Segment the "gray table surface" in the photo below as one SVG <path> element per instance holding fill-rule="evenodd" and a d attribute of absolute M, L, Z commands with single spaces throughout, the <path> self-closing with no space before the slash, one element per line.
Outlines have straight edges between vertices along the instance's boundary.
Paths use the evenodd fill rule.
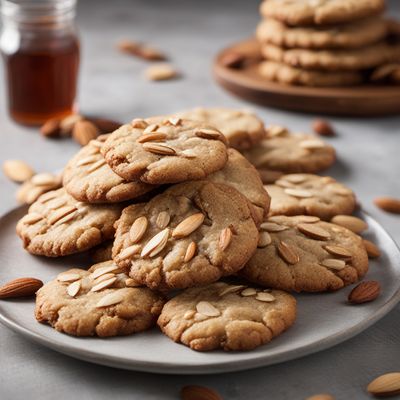
<path fill-rule="evenodd" d="M 102 115 L 124 121 L 136 117 L 169 112 L 198 105 L 242 107 L 255 109 L 266 122 L 284 124 L 295 130 L 309 131 L 313 116 L 256 107 L 230 96 L 214 83 L 210 69 L 212 57 L 222 47 L 250 35 L 259 18 L 257 12 L 258 1 L 194 1 L 174 0 L 156 1 L 136 0 L 86 1 L 79 4 L 78 20 L 83 48 L 79 101 L 82 112 Z M 327 392 L 339 399 L 360 399 L 369 398 L 365 391 L 366 384 L 377 375 L 387 372 L 400 370 L 400 305 L 377 324 L 355 338 L 331 349 L 293 361 L 274 366 L 230 374 L 197 376 L 168 376 L 126 371 L 99 366 L 73 359 L 32 343 L 0 325 L 0 399 L 106 399 L 112 397 L 120 399 L 179 399 L 179 388 L 187 384 L 200 384 L 215 388 L 227 399 L 303 399 L 315 393 Z M 356 191 L 365 209 L 374 217 L 400 242 L 400 217 L 387 214 L 374 207 L 372 201 L 375 196 L 386 195 L 400 196 L 399 172 L 400 118 L 358 119 L 330 118 L 339 135 L 329 141 L 338 149 L 339 161 L 329 172 Z M 41 139 L 36 130 L 15 125 L 8 117 L 5 102 L 5 94 L 0 95 L 0 161 L 11 158 L 19 158 L 27 161 L 39 171 L 48 171 L 60 168 L 79 147 L 70 140 L 54 141 Z M 167 51 L 174 63 L 185 74 L 182 80 L 151 84 L 142 78 L 145 63 L 120 54 L 114 48 L 115 41 L 125 37 L 148 41 Z M 15 207 L 14 192 L 17 187 L 0 174 L 0 213 Z M 389 11 L 393 14 L 397 9 L 392 1 Z"/>

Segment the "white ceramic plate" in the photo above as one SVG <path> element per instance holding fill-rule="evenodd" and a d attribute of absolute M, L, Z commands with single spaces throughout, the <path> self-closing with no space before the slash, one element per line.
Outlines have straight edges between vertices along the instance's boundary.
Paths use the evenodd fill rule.
<path fill-rule="evenodd" d="M 162 373 L 197 374 L 226 372 L 264 366 L 300 357 L 332 346 L 352 337 L 365 329 L 388 313 L 400 299 L 400 253 L 394 242 L 379 224 L 369 216 L 363 215 L 370 227 L 366 236 L 377 244 L 383 253 L 379 260 L 371 262 L 367 278 L 377 280 L 381 283 L 383 291 L 380 297 L 373 302 L 356 306 L 345 304 L 350 287 L 335 293 L 325 294 L 298 295 L 298 319 L 292 328 L 270 343 L 249 352 L 237 352 L 227 353 L 220 351 L 201 353 L 193 351 L 182 345 L 176 344 L 162 334 L 156 329 L 131 336 L 107 339 L 91 338 L 77 338 L 59 333 L 48 326 L 36 322 L 33 314 L 34 301 L 30 299 L 0 301 L 0 321 L 10 328 L 37 342 L 62 353 L 81 359 L 100 364 L 121 368 Z M 19 208 L 9 213 L 0 219 L 0 283 L 19 277 L 31 276 L 47 281 L 54 278 L 58 273 L 73 266 L 82 266 L 82 261 L 77 258 L 49 259 L 32 256 L 23 250 L 19 239 L 15 234 L 16 221 L 24 214 L 25 208 Z"/>

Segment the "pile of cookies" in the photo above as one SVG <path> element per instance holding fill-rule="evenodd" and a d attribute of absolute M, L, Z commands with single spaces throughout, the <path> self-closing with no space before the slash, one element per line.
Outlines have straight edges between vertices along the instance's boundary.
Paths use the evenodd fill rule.
<path fill-rule="evenodd" d="M 221 348 L 225 350 L 249 350 L 268 342 L 294 324 L 296 316 L 296 300 L 289 292 L 316 292 L 336 290 L 362 279 L 368 268 L 368 257 L 361 238 L 346 227 L 327 222 L 339 214 L 352 214 L 356 204 L 353 191 L 331 178 L 313 175 L 335 161 L 335 150 L 320 139 L 307 134 L 292 134 L 282 127 L 265 128 L 262 120 L 249 112 L 217 108 L 189 110 L 172 115 L 133 120 L 110 134 L 100 136 L 82 148 L 68 163 L 63 172 L 63 187 L 43 194 L 31 205 L 27 214 L 18 222 L 17 231 L 26 250 L 35 255 L 55 257 L 90 251 L 97 263 L 88 269 L 74 268 L 61 273 L 37 292 L 35 317 L 62 332 L 78 336 L 110 336 L 131 334 L 148 329 L 156 324 L 171 339 L 200 351 Z M 259 172 L 268 177 L 268 185 L 263 184 Z"/>
<path fill-rule="evenodd" d="M 400 57 L 400 45 L 398 39 L 399 28 L 396 22 L 385 19 L 382 15 L 385 5 L 383 0 L 264 0 L 259 9 L 263 19 L 257 28 L 256 34 L 264 61 L 259 64 L 259 73 L 269 80 L 287 84 L 324 87 L 331 86 L 346 86 L 358 84 L 366 80 L 381 80 L 389 78 L 396 80 L 398 76 Z"/>

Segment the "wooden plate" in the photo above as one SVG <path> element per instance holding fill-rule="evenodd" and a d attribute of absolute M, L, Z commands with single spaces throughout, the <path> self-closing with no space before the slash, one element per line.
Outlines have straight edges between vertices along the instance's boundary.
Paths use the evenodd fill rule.
<path fill-rule="evenodd" d="M 296 111 L 337 115 L 358 116 L 372 116 L 400 114 L 400 85 L 364 85 L 345 87 L 335 87 L 327 88 L 296 86 L 286 85 L 268 81 L 257 72 L 257 62 L 253 62 L 241 69 L 227 68 L 222 64 L 221 60 L 227 52 L 232 51 L 248 54 L 253 58 L 260 57 L 257 42 L 254 38 L 237 43 L 221 51 L 214 60 L 213 70 L 217 82 L 226 89 L 239 97 L 258 104 L 266 106 Z"/>

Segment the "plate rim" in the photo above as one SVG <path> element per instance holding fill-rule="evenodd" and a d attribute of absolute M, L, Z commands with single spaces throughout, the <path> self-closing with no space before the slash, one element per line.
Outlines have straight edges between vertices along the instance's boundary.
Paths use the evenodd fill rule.
<path fill-rule="evenodd" d="M 61 342 L 32 331 L 14 321 L 0 310 L 0 323 L 30 340 L 68 356 L 85 361 L 115 368 L 169 375 L 182 374 L 186 375 L 191 374 L 202 375 L 212 373 L 226 373 L 247 370 L 276 364 L 304 357 L 332 347 L 348 340 L 362 332 L 388 314 L 400 301 L 400 284 L 389 299 L 372 315 L 351 328 L 347 328 L 314 342 L 287 351 L 283 353 L 267 356 L 263 355 L 247 360 L 214 362 L 197 365 L 178 364 L 166 361 L 161 362 L 137 360 L 130 361 L 118 356 L 111 357 L 102 355 L 97 352 L 85 349 L 78 349 L 72 345 Z M 400 249 L 396 242 L 380 223 L 373 218 L 369 213 L 361 210 L 361 215 L 367 218 L 367 222 L 371 222 L 382 231 L 397 251 L 397 256 L 400 257 Z M 26 206 L 20 206 L 7 211 L 0 215 L 0 222 L 11 214 Z"/>

